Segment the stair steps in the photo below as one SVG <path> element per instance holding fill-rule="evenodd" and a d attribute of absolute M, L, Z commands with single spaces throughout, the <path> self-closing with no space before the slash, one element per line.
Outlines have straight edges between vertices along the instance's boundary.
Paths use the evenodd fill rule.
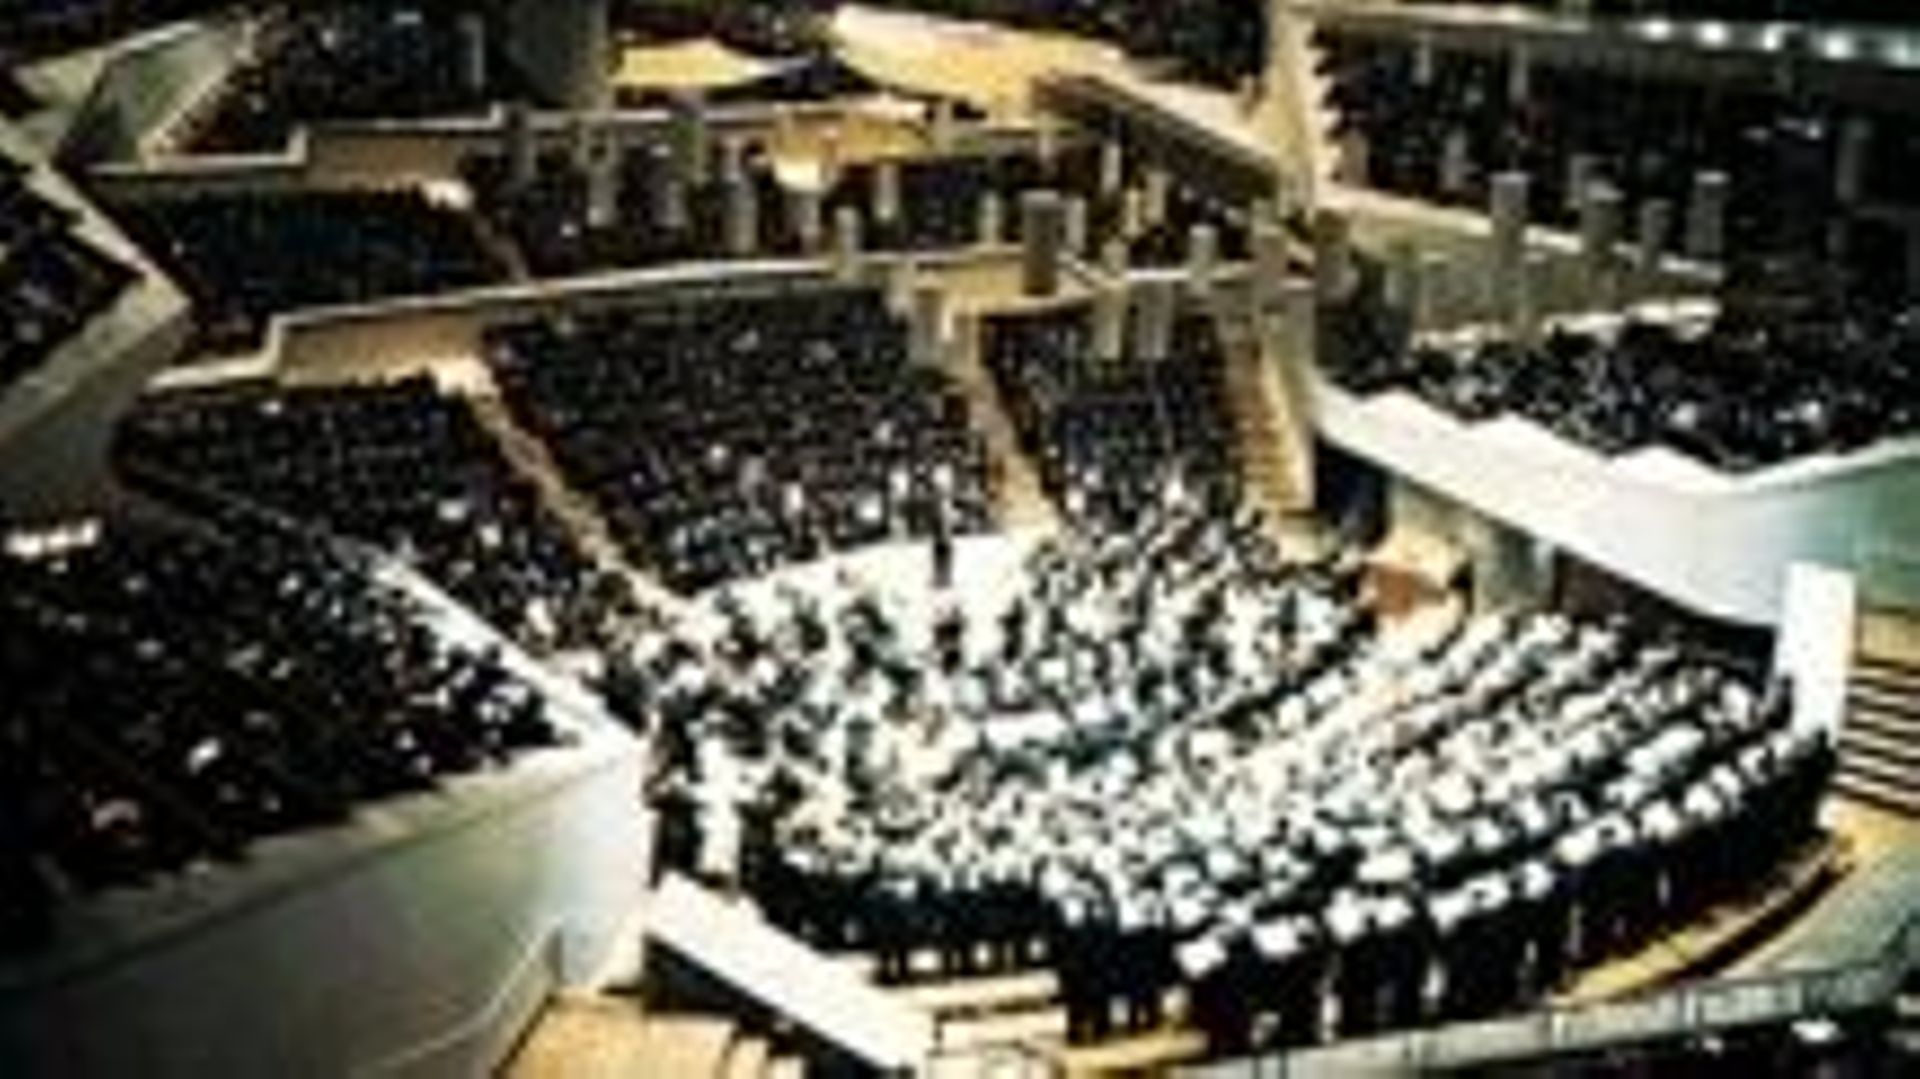
<path fill-rule="evenodd" d="M 997 474 L 996 515 L 1002 527 L 1009 530 L 1037 529 L 1052 532 L 1060 527 L 1059 515 L 1045 492 L 1037 470 L 1022 448 L 1017 432 L 984 361 L 984 327 L 978 317 L 962 320 L 952 348 L 945 350 L 945 369 L 968 403 L 972 426 L 980 433 Z"/>
<path fill-rule="evenodd" d="M 600 995 L 563 993 L 548 1003 L 513 1058 L 501 1072 L 505 1079 L 613 1079 L 642 1074 L 666 1074 L 647 1071 L 658 1052 L 659 1035 L 655 1030 L 656 1019 L 647 1015 L 635 1000 Z"/>
<path fill-rule="evenodd" d="M 582 553 L 599 568 L 625 580 L 640 599 L 668 610 L 679 610 L 684 602 L 647 574 L 641 573 L 628 561 L 609 524 L 587 497 L 572 487 L 546 445 L 516 422 L 489 377 L 481 390 L 467 397 L 477 421 L 493 437 L 514 471 L 533 486 L 545 507 L 566 529 Z"/>
<path fill-rule="evenodd" d="M 770 1067 L 773 1055 L 773 1047 L 767 1039 L 759 1036 L 745 1035 L 736 1037 L 725 1053 L 723 1070 L 719 1073 L 720 1079 L 764 1079 Z"/>
<path fill-rule="evenodd" d="M 1848 691 L 1848 709 L 1838 737 L 1838 770 L 1834 781 L 1836 790 L 1862 801 L 1911 816 L 1920 816 L 1920 665 L 1892 656 L 1857 656 Z"/>
<path fill-rule="evenodd" d="M 1060 990 L 1057 976 L 1049 971 L 1034 971 L 1007 975 L 955 980 L 908 986 L 896 990 L 897 995 L 926 1010 L 942 1016 L 964 1013 L 999 1012 L 1024 1006 L 1043 1005 L 1057 998 Z"/>
<path fill-rule="evenodd" d="M 1064 1009 L 1055 1005 L 1009 1012 L 944 1019 L 939 1025 L 939 1043 L 942 1049 L 980 1049 L 998 1046 L 1024 1045 L 1028 1046 L 1053 1044 L 1064 1040 L 1067 1029 L 1067 1016 Z"/>
<path fill-rule="evenodd" d="M 1270 368 L 1277 358 L 1266 356 L 1248 312 L 1230 310 L 1224 302 L 1215 316 L 1224 356 L 1223 384 L 1234 428 L 1237 454 L 1241 467 L 1245 499 L 1275 520 L 1309 511 L 1312 502 L 1310 466 L 1299 458 L 1312 444 L 1299 427 L 1298 403 L 1289 399 L 1287 384 Z"/>

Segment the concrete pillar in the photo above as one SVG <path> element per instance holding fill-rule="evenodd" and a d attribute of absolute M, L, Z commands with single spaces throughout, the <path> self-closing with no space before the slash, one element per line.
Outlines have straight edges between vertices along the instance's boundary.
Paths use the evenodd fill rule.
<path fill-rule="evenodd" d="M 821 131 L 819 161 L 822 185 L 829 189 L 839 182 L 844 165 L 844 135 L 838 127 L 827 127 Z"/>
<path fill-rule="evenodd" d="M 653 221 L 659 227 L 670 232 L 683 232 L 692 228 L 692 218 L 689 193 L 684 182 L 674 169 L 669 168 L 657 176 L 654 189 Z"/>
<path fill-rule="evenodd" d="M 673 99 L 670 122 L 674 169 L 685 188 L 690 190 L 706 185 L 710 179 L 711 135 L 703 101 L 698 94 L 680 94 Z"/>
<path fill-rule="evenodd" d="M 1322 302 L 1341 303 L 1350 298 L 1359 281 L 1359 273 L 1353 258 L 1350 223 L 1345 216 L 1334 211 L 1324 209 L 1316 213 L 1313 223 L 1313 237 L 1315 260 L 1315 285 Z"/>
<path fill-rule="evenodd" d="M 1277 221 L 1257 215 L 1252 223 L 1251 240 L 1254 277 L 1253 290 L 1256 312 L 1277 308 L 1280 284 L 1289 273 L 1289 240 L 1284 227 Z"/>
<path fill-rule="evenodd" d="M 1371 144 L 1366 135 L 1357 128 L 1344 133 L 1339 141 L 1338 164 L 1339 174 L 1342 182 L 1350 186 L 1363 187 L 1367 185 L 1371 174 Z"/>
<path fill-rule="evenodd" d="M 575 112 L 568 115 L 566 122 L 566 134 L 568 158 L 574 168 L 583 173 L 589 169 L 594 158 L 599 134 L 599 127 L 587 113 Z"/>
<path fill-rule="evenodd" d="M 1498 321 L 1510 319 L 1515 308 L 1526 242 L 1529 177 L 1522 172 L 1503 172 L 1493 178 L 1490 199 L 1492 223 L 1491 248 L 1491 269 L 1488 275 L 1488 307 Z"/>
<path fill-rule="evenodd" d="M 1580 220 L 1584 285 L 1591 303 L 1600 308 L 1613 308 L 1619 301 L 1618 279 L 1619 273 L 1618 247 L 1620 242 L 1624 199 L 1620 190 L 1604 179 L 1592 182 L 1583 194 Z"/>
<path fill-rule="evenodd" d="M 1119 362 L 1125 354 L 1125 324 L 1128 310 L 1127 287 L 1122 281 L 1101 281 L 1094 289 L 1092 346 L 1095 359 L 1109 363 Z"/>
<path fill-rule="evenodd" d="M 1084 196 L 1076 194 L 1065 196 L 1063 210 L 1063 229 L 1062 244 L 1065 250 L 1076 257 L 1083 257 L 1088 253 L 1090 235 L 1089 208 Z"/>
<path fill-rule="evenodd" d="M 756 186 L 751 175 L 743 168 L 735 167 L 734 174 L 723 182 L 723 202 L 725 245 L 729 254 L 739 258 L 752 254 L 758 245 L 759 231 L 759 210 Z"/>
<path fill-rule="evenodd" d="M 977 207 L 976 230 L 975 240 L 978 245 L 987 246 L 1000 244 L 1004 237 L 1004 206 L 1000 192 L 990 189 L 982 192 Z"/>
<path fill-rule="evenodd" d="M 1576 218 L 1582 212 L 1584 194 L 1595 180 L 1600 179 L 1598 159 L 1590 153 L 1578 152 L 1569 156 L 1563 199 L 1564 212 Z"/>
<path fill-rule="evenodd" d="M 1171 357 L 1175 323 L 1177 317 L 1178 297 L 1173 282 L 1161 277 L 1142 279 L 1134 287 L 1134 331 L 1135 353 L 1143 361 L 1153 363 L 1165 362 Z"/>
<path fill-rule="evenodd" d="M 1546 297 L 1547 276 L 1552 265 L 1547 252 L 1529 251 L 1523 257 L 1512 306 L 1510 330 L 1514 341 L 1526 346 L 1537 346 L 1541 341 Z"/>
<path fill-rule="evenodd" d="M 900 164 L 892 160 L 880 160 L 873 165 L 873 218 L 881 224 L 891 225 L 899 222 L 902 208 L 900 174 Z"/>
<path fill-rule="evenodd" d="M 1525 44 L 1516 44 L 1511 51 L 1508 83 L 1507 88 L 1509 102 L 1514 105 L 1524 105 L 1530 100 L 1532 89 L 1532 54 Z"/>
<path fill-rule="evenodd" d="M 940 364 L 946 343 L 946 329 L 947 307 L 945 290 L 934 281 L 915 282 L 912 293 L 912 311 L 910 319 L 909 361 L 919 366 L 936 367 Z"/>
<path fill-rule="evenodd" d="M 912 317 L 915 285 L 918 280 L 918 268 L 914 259 L 909 256 L 891 260 L 887 265 L 883 292 L 886 309 L 897 318 L 908 319 Z"/>
<path fill-rule="evenodd" d="M 956 309 L 949 314 L 949 330 L 946 348 L 951 361 L 950 371 L 960 369 L 971 362 L 972 357 L 979 354 L 982 335 L 982 315 L 977 311 Z"/>
<path fill-rule="evenodd" d="M 1685 253 L 1689 258 L 1704 262 L 1718 262 L 1725 257 L 1725 220 L 1730 192 L 1730 179 L 1725 172 L 1707 171 L 1695 175 L 1687 212 Z"/>
<path fill-rule="evenodd" d="M 512 101 L 504 107 L 504 134 L 508 164 L 508 182 L 511 189 L 523 189 L 534 182 L 537 172 L 537 150 L 532 111 L 529 105 L 523 101 Z"/>
<path fill-rule="evenodd" d="M 1202 222 L 1190 228 L 1187 255 L 1187 274 L 1189 290 L 1197 297 L 1210 296 L 1219 267 L 1220 245 L 1218 230 L 1214 225 Z"/>
<path fill-rule="evenodd" d="M 1457 198 L 1465 196 L 1470 191 L 1474 166 L 1469 137 L 1463 129 L 1455 128 L 1448 132 L 1443 143 L 1439 174 L 1439 186 L 1444 195 Z"/>
<path fill-rule="evenodd" d="M 718 140 L 717 165 L 718 182 L 724 186 L 744 176 L 745 153 L 743 137 L 738 135 L 724 135 Z"/>
<path fill-rule="evenodd" d="M 1060 137 L 1058 128 L 1051 118 L 1043 117 L 1038 120 L 1035 132 L 1035 154 L 1043 173 L 1048 179 L 1052 179 L 1058 163 Z"/>
<path fill-rule="evenodd" d="M 1641 204 L 1637 213 L 1635 255 L 1636 290 L 1643 296 L 1659 290 L 1661 273 L 1673 226 L 1673 205 L 1665 199 L 1649 199 Z"/>
<path fill-rule="evenodd" d="M 1064 203 L 1059 193 L 1052 190 L 1030 190 L 1022 193 L 1023 291 L 1030 296 L 1052 296 L 1058 291 L 1064 232 Z"/>
<path fill-rule="evenodd" d="M 607 131 L 597 142 L 590 155 L 586 170 L 588 186 L 587 223 L 589 229 L 600 230 L 611 228 L 618 222 L 620 202 L 624 180 L 624 150 L 611 131 Z"/>
<path fill-rule="evenodd" d="M 1142 223 L 1149 228 L 1155 227 L 1166 221 L 1168 215 L 1171 179 L 1169 173 L 1163 168 L 1155 166 L 1145 173 L 1141 212 Z"/>
<path fill-rule="evenodd" d="M 1429 251 L 1421 254 L 1418 265 L 1418 279 L 1414 305 L 1411 310 L 1411 326 L 1415 332 L 1438 329 L 1442 325 L 1455 292 L 1452 281 L 1452 264 L 1444 253 Z"/>
<path fill-rule="evenodd" d="M 955 138 L 955 121 L 951 102 L 941 98 L 935 98 L 929 106 L 928 139 L 935 152 L 944 153 L 952 148 Z"/>
<path fill-rule="evenodd" d="M 1526 534 L 1490 518 L 1462 509 L 1458 537 L 1469 558 L 1472 569 L 1472 599 L 1476 614 L 1531 607 L 1546 599 L 1551 589 L 1551 551 Z"/>
<path fill-rule="evenodd" d="M 807 187 L 797 187 L 786 190 L 786 199 L 794 230 L 802 251 L 809 254 L 818 252 L 823 248 L 825 227 L 822 195 L 819 189 Z"/>
<path fill-rule="evenodd" d="M 1124 191 L 1122 195 L 1119 229 L 1122 236 L 1131 241 L 1139 238 L 1147 229 L 1146 212 L 1146 199 L 1144 193 L 1140 188 L 1129 186 Z"/>
<path fill-rule="evenodd" d="M 851 280 L 857 277 L 862 244 L 862 220 L 857 210 L 850 206 L 837 207 L 834 217 L 834 226 L 832 260 L 835 275 L 843 280 Z"/>
<path fill-rule="evenodd" d="M 1385 304 L 1390 308 L 1412 314 L 1420 305 L 1420 251 L 1410 239 L 1402 239 L 1392 243 L 1385 266 L 1385 276 L 1383 288 Z"/>
<path fill-rule="evenodd" d="M 1100 149 L 1099 186 L 1100 194 L 1108 196 L 1118 195 L 1125 183 L 1125 165 L 1123 148 L 1118 142 L 1103 142 Z"/>
<path fill-rule="evenodd" d="M 1101 246 L 1101 267 L 1110 276 L 1116 278 L 1125 278 L 1129 269 L 1129 250 L 1125 241 L 1117 237 L 1110 237 Z"/>
<path fill-rule="evenodd" d="M 1282 282 L 1280 288 L 1279 334 L 1280 348 L 1278 362 L 1297 371 L 1317 363 L 1317 337 L 1319 304 L 1318 287 L 1312 279 L 1301 277 L 1289 277 Z"/>
<path fill-rule="evenodd" d="M 1856 206 L 1864 197 L 1873 133 L 1871 122 L 1864 118 L 1856 116 L 1848 119 L 1842 127 L 1836 152 L 1834 180 L 1836 199 L 1844 206 Z"/>
<path fill-rule="evenodd" d="M 1311 210 L 1309 198 L 1310 188 L 1305 179 L 1295 171 L 1282 167 L 1275 170 L 1270 209 L 1270 214 L 1274 219 L 1283 221 Z"/>
<path fill-rule="evenodd" d="M 485 16 L 477 12 L 464 12 L 458 17 L 457 28 L 461 57 L 461 76 L 464 87 L 469 93 L 477 96 L 487 94 L 489 86 L 489 67 L 487 27 Z"/>

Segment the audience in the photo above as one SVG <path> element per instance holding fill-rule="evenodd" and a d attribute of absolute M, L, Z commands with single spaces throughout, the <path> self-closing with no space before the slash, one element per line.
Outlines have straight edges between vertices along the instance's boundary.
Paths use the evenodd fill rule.
<path fill-rule="evenodd" d="M 1912 208 L 1915 200 L 1903 181 L 1913 161 L 1913 120 L 1895 110 L 1860 110 L 1814 96 L 1640 71 L 1533 63 L 1523 96 L 1515 96 L 1511 54 L 1437 48 L 1424 52 L 1411 39 L 1328 29 L 1320 33 L 1336 126 L 1333 132 L 1355 181 L 1389 191 L 1479 209 L 1487 206 L 1491 176 L 1510 169 L 1530 174 L 1531 219 L 1563 226 L 1575 223 L 1580 193 L 1572 189 L 1579 156 L 1591 163 L 1588 176 L 1620 190 L 1628 230 L 1643 203 L 1663 200 L 1681 222 L 1697 173 L 1723 171 L 1731 180 L 1725 244 L 1735 283 L 1779 281 L 1791 292 L 1836 274 L 1843 289 L 1899 298 L 1907 289 L 1904 239 L 1883 214 L 1867 212 L 1869 205 Z M 1839 163 L 1854 120 L 1871 125 L 1857 191 L 1849 191 Z M 1665 241 L 1679 251 L 1682 237 L 1677 223 Z"/>
<path fill-rule="evenodd" d="M 0 392 L 41 365 L 61 343 L 109 306 L 135 280 L 132 271 L 98 251 L 74 233 L 77 215 L 37 194 L 28 186 L 25 168 L 0 153 Z"/>
<path fill-rule="evenodd" d="M 1094 355 L 1088 308 L 1079 307 L 1041 314 L 1003 316 L 987 322 L 986 359 L 1027 457 L 1036 463 L 1045 491 L 1076 518 L 1126 522 L 1156 507 L 1166 475 L 1177 472 L 1190 491 L 1231 504 L 1238 474 L 1231 413 L 1223 396 L 1221 350 L 1214 325 L 1203 312 L 1183 312 L 1174 327 L 1170 356 L 1152 361 L 1133 353 L 1107 360 Z"/>
<path fill-rule="evenodd" d="M 1920 433 L 1920 314 L 1909 308 L 1892 313 L 1870 305 L 1848 309 L 1725 312 L 1701 327 L 1679 327 L 1625 319 L 1601 333 L 1556 329 L 1536 347 L 1476 337 L 1406 348 L 1332 335 L 1320 361 L 1331 379 L 1360 394 L 1406 389 L 1467 420 L 1480 421 L 1511 413 L 1537 421 L 1562 436 L 1611 455 L 1663 444 L 1721 470 L 1746 471 L 1817 453 L 1847 453 L 1886 439 Z"/>
<path fill-rule="evenodd" d="M 197 307 L 200 343 L 205 350 L 232 351 L 254 346 L 272 315 L 313 307 L 351 304 L 479 286 L 503 280 L 505 273 L 485 248 L 466 214 L 435 204 L 417 191 L 302 191 L 294 192 L 194 194 L 129 201 L 117 208 L 127 230 L 187 291 Z"/>
<path fill-rule="evenodd" d="M 120 0 L 0 0 L 0 66 L 17 56 L 27 58 L 54 55 L 103 45 L 172 20 L 201 16 L 229 6 L 229 0 L 140 0 L 139 4 Z"/>
<path fill-rule="evenodd" d="M 519 753 L 561 741 L 536 690 L 508 675 L 496 654 L 450 641 L 402 596 L 374 583 L 364 566 L 318 542 L 263 525 L 233 534 L 95 521 L 61 529 L 9 532 L 0 566 L 0 825 L 0 952 L 46 943 L 63 896 L 137 885 L 246 857 L 250 843 L 267 836 L 336 823 L 369 801 L 432 788 L 446 777 L 504 763 Z"/>
<path fill-rule="evenodd" d="M 905 330 L 870 289 L 812 289 L 767 295 L 710 297 L 507 327 L 492 334 L 487 357 L 516 416 L 551 447 L 569 481 L 595 501 L 632 559 L 650 566 L 671 588 L 692 591 L 833 551 L 895 538 L 955 536 L 989 526 L 992 485 L 985 448 L 969 426 L 966 402 L 937 370 L 908 366 Z"/>
<path fill-rule="evenodd" d="M 205 153 L 263 152 L 284 150 L 295 127 L 320 120 L 423 117 L 483 113 L 497 101 L 524 97 L 525 91 L 498 50 L 483 47 L 479 65 L 473 66 L 459 6 L 417 2 L 396 4 L 354 1 L 312 6 L 266 23 L 260 52 L 239 69 L 192 140 L 191 149 Z"/>
<path fill-rule="evenodd" d="M 1039 547 L 1010 600 L 985 603 L 970 594 L 919 624 L 878 591 L 842 585 L 823 595 L 788 586 L 715 596 L 706 628 L 657 633 L 621 660 L 608 694 L 654 730 L 663 864 L 748 892 L 774 922 L 822 948 L 874 953 L 883 982 L 917 977 L 915 957 L 934 952 L 943 978 L 1047 965 L 1060 977 L 1073 1041 L 1158 1025 L 1171 989 L 1184 988 L 1190 1017 L 1218 1053 L 1488 1015 L 1552 993 L 1576 969 L 1622 953 L 1760 880 L 1807 839 L 1831 756 L 1819 737 L 1789 723 L 1784 692 L 1677 643 L 1551 614 L 1511 614 L 1384 634 L 1358 599 L 1357 559 L 1283 560 L 1254 515 L 1207 513 L 1177 495 L 1130 527 L 1089 529 Z"/>
<path fill-rule="evenodd" d="M 423 377 L 388 384 L 291 389 L 253 381 L 148 396 L 120 430 L 115 455 L 129 477 L 234 496 L 372 543 L 418 565 L 423 572 L 495 626 L 536 651 L 595 643 L 609 636 L 628 604 L 623 584 L 599 577 L 527 480 L 517 474 L 464 400 L 444 394 Z"/>

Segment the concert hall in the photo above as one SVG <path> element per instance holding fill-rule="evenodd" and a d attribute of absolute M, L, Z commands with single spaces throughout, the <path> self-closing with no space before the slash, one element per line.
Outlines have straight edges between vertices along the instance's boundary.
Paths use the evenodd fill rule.
<path fill-rule="evenodd" d="M 1440 1074 L 1486 1079 L 1906 1076 L 1920 1061 L 1920 9 L 1863 0 L 0 0 L 0 1075 L 15 1079 L 1273 1079 Z"/>

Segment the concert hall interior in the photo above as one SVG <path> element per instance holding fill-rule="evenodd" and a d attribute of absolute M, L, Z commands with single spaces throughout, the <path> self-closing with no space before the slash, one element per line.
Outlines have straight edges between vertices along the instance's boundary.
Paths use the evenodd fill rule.
<path fill-rule="evenodd" d="M 1857 0 L 0 0 L 0 1075 L 798 1079 L 806 1076 L 1899 1075 L 1920 1067 L 1920 188 L 1920 18 Z"/>

